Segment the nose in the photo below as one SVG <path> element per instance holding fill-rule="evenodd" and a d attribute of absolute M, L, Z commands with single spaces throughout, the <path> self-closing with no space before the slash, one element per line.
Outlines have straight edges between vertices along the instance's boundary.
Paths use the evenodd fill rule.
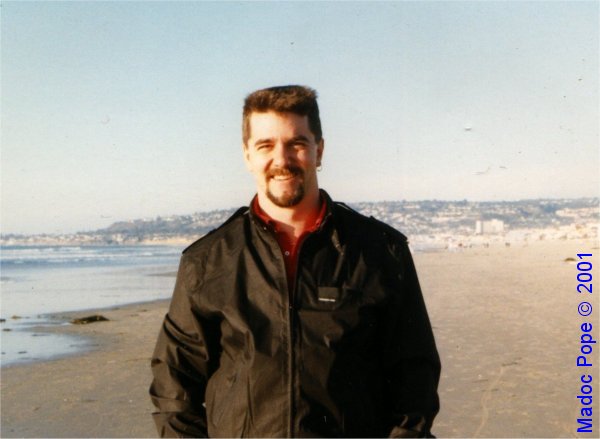
<path fill-rule="evenodd" d="M 277 167 L 282 167 L 288 164 L 292 161 L 291 158 L 290 149 L 282 141 L 278 141 L 272 151 L 272 164 Z"/>

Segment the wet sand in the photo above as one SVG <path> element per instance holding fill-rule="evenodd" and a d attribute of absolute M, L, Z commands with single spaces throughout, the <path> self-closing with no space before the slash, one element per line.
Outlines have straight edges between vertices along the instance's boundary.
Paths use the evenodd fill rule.
<path fill-rule="evenodd" d="M 576 265 L 564 261 L 580 252 L 594 253 L 594 279 L 599 279 L 597 267 L 599 263 L 597 243 L 568 241 L 542 242 L 529 244 L 466 249 L 461 251 L 416 254 L 415 259 L 442 361 L 442 375 L 439 389 L 442 407 L 432 431 L 440 437 L 598 437 L 598 402 L 594 406 L 594 435 L 577 434 L 579 375 L 575 362 L 579 350 L 580 325 L 585 321 L 598 322 L 599 306 L 588 319 L 577 315 Z M 51 330 L 87 337 L 93 351 L 37 364 L 11 366 L 1 369 L 1 437 L 155 437 L 156 433 L 150 414 L 153 409 L 147 392 L 151 377 L 149 363 L 156 336 L 168 303 L 162 301 L 89 312 L 64 313 L 64 317 L 80 317 L 95 313 L 105 315 L 111 321 L 58 327 Z M 594 346 L 593 371 L 594 383 L 600 380 L 597 364 L 599 347 Z M 600 399 L 596 383 L 593 397 Z M 594 326 L 594 338 L 598 340 L 598 329 Z M 596 306 L 598 299 L 588 301 Z"/>

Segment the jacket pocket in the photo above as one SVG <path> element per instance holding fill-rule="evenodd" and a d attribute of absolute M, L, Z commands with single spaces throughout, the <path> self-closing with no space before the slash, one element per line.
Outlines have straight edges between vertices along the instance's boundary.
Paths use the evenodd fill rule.
<path fill-rule="evenodd" d="M 317 287 L 316 302 L 314 309 L 317 310 L 334 310 L 351 304 L 356 301 L 357 297 L 361 293 L 354 289 L 345 287 L 319 286 Z"/>
<path fill-rule="evenodd" d="M 317 298 L 320 303 L 327 303 L 332 304 L 339 303 L 342 296 L 342 288 L 337 287 L 319 286 L 317 293 Z"/>
<path fill-rule="evenodd" d="M 238 368 L 235 373 L 223 379 L 212 382 L 211 396 L 212 396 L 211 400 L 207 405 L 207 410 L 209 418 L 214 425 L 218 426 L 226 411 L 231 408 L 232 403 L 235 396 L 235 389 L 240 379 L 241 372 Z"/>

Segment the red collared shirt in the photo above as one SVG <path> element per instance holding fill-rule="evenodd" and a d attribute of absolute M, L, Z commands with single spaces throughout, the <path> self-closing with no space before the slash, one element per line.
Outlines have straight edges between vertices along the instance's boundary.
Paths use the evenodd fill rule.
<path fill-rule="evenodd" d="M 263 211 L 258 202 L 258 198 L 256 195 L 251 204 L 251 208 L 254 214 L 262 221 L 271 228 L 274 233 L 281 250 L 284 257 L 288 287 L 291 292 L 294 288 L 295 276 L 296 275 L 298 254 L 302 241 L 311 233 L 317 230 L 321 224 L 325 216 L 326 210 L 326 204 L 325 200 L 322 196 L 320 210 L 313 224 L 308 224 L 295 241 L 288 236 L 284 231 L 279 228 L 277 222 L 270 217 Z"/>

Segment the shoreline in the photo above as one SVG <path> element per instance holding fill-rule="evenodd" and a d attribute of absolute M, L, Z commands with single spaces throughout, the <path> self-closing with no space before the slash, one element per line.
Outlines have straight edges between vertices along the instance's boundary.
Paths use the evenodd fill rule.
<path fill-rule="evenodd" d="M 83 308 L 78 310 L 60 311 L 41 314 L 28 315 L 24 314 L 5 318 L 0 324 L 3 329 L 22 336 L 52 335 L 67 336 L 73 340 L 72 349 L 67 348 L 55 354 L 44 354 L 40 357 L 33 357 L 25 356 L 21 359 L 11 359 L 9 364 L 5 364 L 0 359 L 0 367 L 3 369 L 59 359 L 88 353 L 99 346 L 94 340 L 95 333 L 89 334 L 85 331 L 79 331 L 73 328 L 89 326 L 69 324 L 72 319 L 85 317 L 89 315 L 101 314 L 121 309 L 134 308 L 139 305 L 152 306 L 155 302 L 164 303 L 167 307 L 170 298 L 162 298 L 160 299 L 144 300 L 116 305 Z M 413 254 L 415 261 L 424 255 L 432 255 L 467 254 L 475 252 L 489 252 L 506 251 L 507 247 L 503 242 L 490 242 L 487 246 L 458 247 L 450 248 L 434 247 L 414 249 Z M 532 247 L 563 245 L 572 243 L 574 241 L 560 241 L 544 240 L 532 242 L 519 242 L 512 246 L 513 249 Z M 173 285 L 177 274 L 176 270 L 148 274 L 148 276 L 173 278 Z M 591 244 L 590 249 L 598 249 L 598 242 L 594 240 L 588 240 Z M 14 328 L 15 322 L 21 322 L 22 328 Z M 23 355 L 30 355 L 28 351 L 23 351 Z M 33 321 L 31 325 L 27 325 L 27 321 Z"/>
<path fill-rule="evenodd" d="M 68 247 L 98 247 L 119 246 L 128 247 L 132 246 L 149 247 L 155 246 L 180 247 L 183 249 L 204 235 L 196 237 L 188 237 L 182 236 L 170 238 L 152 239 L 137 241 L 133 240 L 120 242 L 96 241 L 89 241 L 67 240 L 54 239 L 25 241 L 12 241 L 4 240 L 4 242 L 0 241 L 0 247 L 40 247 L 44 246 L 53 247 L 57 246 Z"/>
<path fill-rule="evenodd" d="M 579 345 L 578 330 L 583 318 L 577 315 L 576 266 L 570 258 L 581 252 L 594 253 L 594 277 L 598 277 L 598 243 L 596 239 L 583 241 L 549 241 L 521 246 L 497 246 L 470 248 L 453 251 L 414 253 L 414 258 L 442 362 L 442 372 L 439 388 L 441 410 L 434 424 L 433 433 L 440 437 L 576 437 L 578 369 L 572 364 Z M 2 437 L 157 437 L 150 414 L 154 409 L 147 394 L 151 381 L 150 358 L 170 299 L 161 299 L 147 302 L 49 314 L 60 320 L 100 313 L 110 320 L 83 325 L 62 325 L 49 328 L 51 332 L 92 339 L 92 350 L 39 362 L 8 366 L 1 369 Z M 598 340 L 598 330 L 594 327 L 593 337 Z M 593 424 L 599 422 L 596 410 Z"/>
<path fill-rule="evenodd" d="M 170 298 L 128 303 L 121 305 L 117 305 L 68 311 L 61 311 L 38 315 L 35 320 L 39 321 L 22 329 L 12 330 L 13 333 L 29 334 L 33 336 L 58 335 L 71 337 L 78 345 L 76 350 L 61 352 L 41 358 L 25 358 L 21 361 L 17 361 L 4 365 L 0 360 L 0 369 L 3 371 L 10 368 L 26 366 L 46 362 L 60 360 L 87 354 L 100 349 L 106 344 L 104 338 L 106 334 L 95 326 L 112 321 L 109 315 L 114 315 L 118 319 L 122 318 L 121 313 L 133 312 L 132 316 L 137 316 L 134 311 L 146 312 L 150 309 L 163 308 L 167 310 Z M 107 322 L 101 321 L 84 324 L 71 324 L 72 319 L 84 318 L 92 315 L 101 315 L 108 318 Z M 18 316 L 18 319 L 27 321 L 32 316 Z"/>
<path fill-rule="evenodd" d="M 150 414 L 153 410 L 148 393 L 151 380 L 150 361 L 154 344 L 170 301 L 163 299 L 114 307 L 51 314 L 56 318 L 64 320 L 94 314 L 101 314 L 110 320 L 80 325 L 68 325 L 40 327 L 40 331 L 69 335 L 91 341 L 90 350 L 61 356 L 33 363 L 9 365 L 0 369 L 2 380 L 1 384 L 2 412 L 1 437 L 157 437 Z"/>

